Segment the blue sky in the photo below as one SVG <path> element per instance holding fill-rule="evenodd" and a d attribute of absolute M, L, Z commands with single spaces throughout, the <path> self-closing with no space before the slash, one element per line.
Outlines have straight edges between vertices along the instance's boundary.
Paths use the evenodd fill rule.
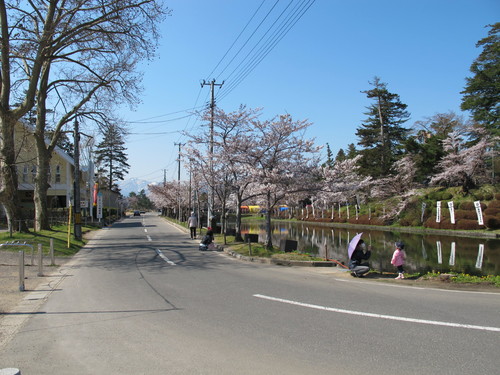
<path fill-rule="evenodd" d="M 187 141 L 180 133 L 185 130 L 195 132 L 203 124 L 185 110 L 208 103 L 210 90 L 208 86 L 201 88 L 200 81 L 216 79 L 218 83 L 225 81 L 216 104 L 228 113 L 243 104 L 250 108 L 263 107 L 263 120 L 288 112 L 296 119 L 308 119 L 312 124 L 306 135 L 321 145 L 329 144 L 334 154 L 351 143 L 357 143 L 356 130 L 365 118 L 364 112 L 371 103 L 361 91 L 372 88 L 368 83 L 375 75 L 388 84 L 389 91 L 399 94 L 402 102 L 407 104 L 412 117 L 405 125 L 411 128 L 415 122 L 438 113 L 453 111 L 460 113 L 461 93 L 472 62 L 481 51 L 474 45 L 488 33 L 485 26 L 500 20 L 500 0 L 377 0 L 342 1 L 332 0 L 309 0 L 311 6 L 283 38 L 242 82 L 228 92 L 245 65 L 245 58 L 291 1 L 280 0 L 271 11 L 277 0 L 164 0 L 173 11 L 162 26 L 162 37 L 157 59 L 142 65 L 144 76 L 142 102 L 132 111 L 124 107 L 120 113 L 129 124 L 127 142 L 130 170 L 127 178 L 137 178 L 154 182 L 162 181 L 166 169 L 166 180 L 177 180 L 177 144 Z M 288 9 L 309 4 L 307 0 L 294 0 Z M 251 38 L 252 33 L 262 21 L 262 25 Z M 181 168 L 181 179 L 188 178 Z M 234 42 L 233 48 L 224 56 Z"/>

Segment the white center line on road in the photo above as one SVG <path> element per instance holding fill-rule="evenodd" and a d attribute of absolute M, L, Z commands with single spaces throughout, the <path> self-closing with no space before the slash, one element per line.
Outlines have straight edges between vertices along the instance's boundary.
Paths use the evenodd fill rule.
<path fill-rule="evenodd" d="M 481 326 L 464 324 L 418 319 L 387 315 L 362 312 L 342 309 L 310 304 L 304 303 L 273 297 L 257 294 L 254 295 L 254 297 L 277 302 L 315 309 L 320 310 L 340 313 L 345 314 L 376 318 L 408 322 L 413 323 L 433 325 L 480 330 L 495 332 L 500 332 L 500 328 L 496 327 Z"/>
<path fill-rule="evenodd" d="M 146 232 L 148 232 L 146 228 L 144 228 L 144 232 L 148 233 Z"/>
<path fill-rule="evenodd" d="M 148 234 L 147 238 L 150 243 L 152 240 L 152 239 Z"/>
<path fill-rule="evenodd" d="M 155 249 L 156 253 L 167 263 L 171 265 L 176 265 L 176 264 L 168 259 L 162 252 L 162 251 L 156 248 Z"/>

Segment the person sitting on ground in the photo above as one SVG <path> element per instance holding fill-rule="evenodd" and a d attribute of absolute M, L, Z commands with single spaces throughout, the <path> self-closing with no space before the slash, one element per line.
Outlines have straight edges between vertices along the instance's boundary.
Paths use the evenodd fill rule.
<path fill-rule="evenodd" d="M 368 260 L 371 255 L 371 248 L 366 249 L 366 245 L 364 241 L 360 240 L 357 245 L 349 261 L 349 268 L 352 272 L 351 275 L 355 277 L 359 277 L 369 272 L 369 264 L 366 262 L 363 263 L 363 260 Z"/>
<path fill-rule="evenodd" d="M 205 235 L 202 239 L 201 243 L 205 245 L 208 245 L 212 243 L 214 238 L 213 232 L 211 228 L 212 227 L 208 227 Z"/>

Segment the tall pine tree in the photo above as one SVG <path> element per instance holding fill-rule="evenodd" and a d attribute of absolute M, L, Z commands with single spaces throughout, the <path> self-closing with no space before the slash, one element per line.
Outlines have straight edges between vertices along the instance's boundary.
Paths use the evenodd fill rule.
<path fill-rule="evenodd" d="M 369 99 L 373 99 L 373 104 L 367 107 L 367 118 L 357 130 L 356 134 L 359 139 L 358 143 L 362 148 L 359 152 L 362 156 L 359 162 L 361 173 L 375 178 L 384 177 L 390 174 L 390 170 L 393 163 L 400 158 L 404 151 L 403 146 L 409 132 L 410 131 L 402 126 L 410 117 L 410 113 L 406 110 L 407 106 L 400 101 L 399 95 L 392 93 L 387 90 L 387 84 L 380 81 L 380 78 L 376 77 L 370 83 L 373 87 L 371 90 L 363 91 Z"/>
<path fill-rule="evenodd" d="M 125 175 L 129 171 L 130 166 L 127 162 L 126 148 L 124 146 L 124 131 L 114 124 L 108 124 L 103 130 L 103 134 L 104 138 L 101 143 L 97 146 L 96 155 L 96 161 L 99 166 L 98 172 L 102 173 L 106 178 L 109 190 L 118 190 L 115 180 L 123 180 Z"/>
<path fill-rule="evenodd" d="M 464 91 L 462 91 L 463 96 L 461 106 L 462 110 L 470 110 L 475 120 L 484 126 L 494 136 L 500 135 L 500 30 L 500 22 L 492 25 L 487 37 L 483 38 L 477 43 L 476 47 L 483 47 L 483 50 L 475 61 L 471 65 L 470 70 L 474 76 L 466 79 L 466 85 Z"/>

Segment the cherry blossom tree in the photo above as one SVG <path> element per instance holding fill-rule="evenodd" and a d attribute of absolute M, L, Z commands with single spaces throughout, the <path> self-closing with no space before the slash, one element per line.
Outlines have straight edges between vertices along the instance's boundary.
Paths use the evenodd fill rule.
<path fill-rule="evenodd" d="M 359 159 L 363 156 L 359 155 L 353 158 L 336 161 L 333 167 L 327 166 L 319 168 L 317 172 L 319 178 L 322 182 L 322 186 L 321 190 L 317 195 L 317 199 L 324 200 L 331 203 L 336 202 L 346 202 L 363 191 L 370 186 L 372 179 L 371 177 L 362 176 L 359 172 Z"/>
<path fill-rule="evenodd" d="M 250 122 L 259 115 L 261 109 L 248 109 L 243 105 L 236 111 L 228 113 L 217 107 L 214 113 L 213 142 L 213 155 L 209 151 L 210 147 L 209 142 L 211 138 L 208 127 L 200 134 L 186 134 L 191 139 L 185 150 L 191 163 L 196 170 L 200 171 L 208 188 L 212 188 L 220 205 L 220 212 L 225 213 L 231 201 L 235 206 L 236 214 L 236 240 L 241 240 L 241 205 L 247 200 L 253 197 L 249 189 L 253 182 L 250 172 L 242 162 L 247 149 L 253 147 L 253 142 L 248 142 L 249 136 Z M 209 113 L 205 113 L 202 118 L 208 124 L 211 120 Z M 222 214 L 223 229 L 225 227 L 225 215 Z"/>
<path fill-rule="evenodd" d="M 266 237 L 265 244 L 267 248 L 272 248 L 271 223 L 271 212 L 288 194 L 300 191 L 308 191 L 314 179 L 313 170 L 319 162 L 317 158 L 319 148 L 313 144 L 313 140 L 305 138 L 305 131 L 312 124 L 304 120 L 294 121 L 289 114 L 278 116 L 271 120 L 265 121 L 255 120 L 251 122 L 252 130 L 250 138 L 255 145 L 246 151 L 243 162 L 251 173 L 255 183 L 253 187 L 259 193 L 261 201 L 266 210 Z"/>
<path fill-rule="evenodd" d="M 385 198 L 393 196 L 399 196 L 414 188 L 415 184 L 414 180 L 417 172 L 416 164 L 412 155 L 407 155 L 393 164 L 392 169 L 393 173 L 391 176 L 373 181 L 372 195 L 375 197 Z"/>
<path fill-rule="evenodd" d="M 495 152 L 494 145 L 499 142 L 498 137 L 494 137 L 486 136 L 486 129 L 482 128 L 468 128 L 469 132 L 479 141 L 471 145 L 468 144 L 468 138 L 464 132 L 456 131 L 451 132 L 447 138 L 443 142 L 444 149 L 447 153 L 437 165 L 439 172 L 432 177 L 430 183 L 431 185 L 454 186 L 462 186 L 466 192 L 480 184 L 488 181 L 487 160 L 493 157 Z"/>

